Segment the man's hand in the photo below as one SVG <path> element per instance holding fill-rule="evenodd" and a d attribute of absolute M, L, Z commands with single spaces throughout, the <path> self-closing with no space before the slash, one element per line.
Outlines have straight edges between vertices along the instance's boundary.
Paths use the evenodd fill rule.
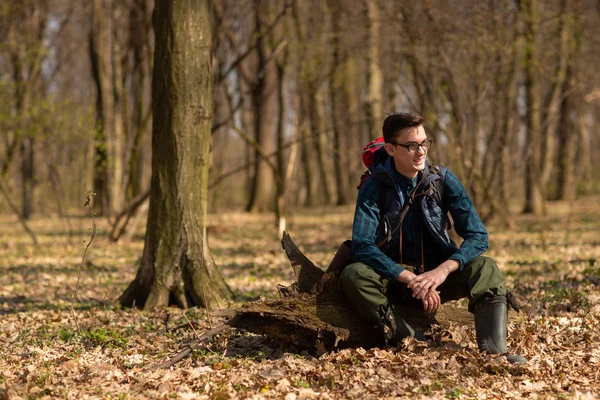
<path fill-rule="evenodd" d="M 425 311 L 429 313 L 433 312 L 437 310 L 441 304 L 441 299 L 438 292 L 434 290 L 430 290 L 427 294 L 422 300 L 424 308 Z"/>
<path fill-rule="evenodd" d="M 414 299 L 415 298 L 422 300 L 431 292 L 435 292 L 438 286 L 442 284 L 450 273 L 458 269 L 459 263 L 454 260 L 447 260 L 434 269 L 423 273 L 412 278 L 407 284 L 408 288 L 412 290 Z"/>

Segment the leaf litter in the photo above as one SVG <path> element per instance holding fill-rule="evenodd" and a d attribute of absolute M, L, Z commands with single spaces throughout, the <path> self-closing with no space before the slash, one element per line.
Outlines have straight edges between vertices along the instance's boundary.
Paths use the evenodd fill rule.
<path fill-rule="evenodd" d="M 187 358 L 167 369 L 149 370 L 153 366 L 178 353 L 182 346 L 219 322 L 203 309 L 182 310 L 171 308 L 150 311 L 119 309 L 113 302 L 134 277 L 143 246 L 143 231 L 134 240 L 111 244 L 107 239 L 108 225 L 99 220 L 100 232 L 88 254 L 73 315 L 68 308 L 69 297 L 74 291 L 88 220 L 82 217 L 72 220 L 70 226 L 81 226 L 77 232 L 65 232 L 53 218 L 35 218 L 31 223 L 41 243 L 35 249 L 9 215 L 0 217 L 0 391 L 11 399 L 227 399 L 231 398 L 266 399 L 376 399 L 409 398 L 492 399 L 515 398 L 548 399 L 558 398 L 589 399 L 600 397 L 600 241 L 598 198 L 580 199 L 569 212 L 565 204 L 552 205 L 548 217 L 515 216 L 515 228 L 510 231 L 490 224 L 491 247 L 487 254 L 498 260 L 523 309 L 519 315 L 511 312 L 508 337 L 510 349 L 529 358 L 527 365 L 510 365 L 500 357 L 478 354 L 472 321 L 458 320 L 432 328 L 433 343 L 426 344 L 407 339 L 396 349 L 346 349 L 313 355 L 263 336 L 240 332 L 216 336 Z M 231 307 L 262 298 L 277 298 L 276 284 L 290 284 L 295 277 L 280 246 L 271 215 L 228 214 L 210 215 L 209 242 L 214 256 L 235 296 Z M 350 236 L 352 208 L 324 208 L 298 211 L 289 218 L 288 230 L 308 257 L 321 267 L 326 267 L 338 245 Z"/>

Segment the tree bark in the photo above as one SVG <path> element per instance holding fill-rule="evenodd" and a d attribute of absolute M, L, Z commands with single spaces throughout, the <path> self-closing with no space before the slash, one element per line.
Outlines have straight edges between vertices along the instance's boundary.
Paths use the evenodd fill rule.
<path fill-rule="evenodd" d="M 379 48 L 380 44 L 380 20 L 379 5 L 377 0 L 366 0 L 367 19 L 368 25 L 367 29 L 368 41 L 367 59 L 368 67 L 368 88 L 367 113 L 367 118 L 371 140 L 381 136 L 382 110 L 382 83 L 383 81 Z"/>
<path fill-rule="evenodd" d="M 147 309 L 174 304 L 182 308 L 197 306 L 212 308 L 224 306 L 230 292 L 214 263 L 207 246 L 206 227 L 209 154 L 212 120 L 212 86 L 211 35 L 208 0 L 182 1 L 160 0 L 155 3 L 153 19 L 155 32 L 155 49 L 153 81 L 153 114 L 152 177 L 149 212 L 142 260 L 136 277 L 118 300 L 124 306 L 135 306 Z"/>
<path fill-rule="evenodd" d="M 317 163 L 323 201 L 326 204 L 332 204 L 332 196 L 333 181 L 330 164 L 330 150 L 328 136 L 325 129 L 323 109 L 323 96 L 316 91 L 311 91 L 310 98 L 310 121 L 311 131 L 314 143 L 314 147 L 317 155 Z"/>
<path fill-rule="evenodd" d="M 131 101 L 131 114 L 124 117 L 130 118 L 127 142 L 125 150 L 125 169 L 123 187 L 125 200 L 129 201 L 137 196 L 142 192 L 144 184 L 143 179 L 143 144 L 149 130 L 149 122 L 151 118 L 151 105 L 146 101 L 149 84 L 148 76 L 151 74 L 152 62 L 149 52 L 149 34 L 150 28 L 146 21 L 147 11 L 145 0 L 135 0 L 129 11 L 129 34 L 128 45 L 132 56 L 131 77 L 131 93 L 129 97 Z"/>
<path fill-rule="evenodd" d="M 277 118 L 279 114 L 278 93 L 279 84 L 277 67 L 272 53 L 269 49 L 266 40 L 260 30 L 265 27 L 261 20 L 261 0 L 254 0 L 254 7 L 257 39 L 258 67 L 258 72 L 252 92 L 254 113 L 254 127 L 255 139 L 265 154 L 270 154 L 276 151 L 277 124 Z M 273 211 L 275 207 L 275 193 L 274 176 L 276 172 L 271 169 L 265 161 L 255 154 L 256 166 L 255 172 L 252 182 L 251 195 L 246 211 L 255 212 Z"/>
<path fill-rule="evenodd" d="M 540 168 L 541 172 L 541 185 L 546 194 L 548 190 L 548 183 L 555 165 L 557 127 L 559 123 L 561 102 L 561 97 L 563 94 L 564 83 L 567 76 L 567 69 L 573 50 L 573 43 L 572 39 L 573 33 L 571 20 L 574 18 L 571 12 L 571 0 L 561 0 L 559 28 L 558 36 L 559 40 L 558 48 L 559 48 L 558 60 L 553 75 L 553 81 L 546 104 L 544 108 L 545 115 L 544 122 L 544 128 L 542 134 L 542 155 Z"/>
<path fill-rule="evenodd" d="M 564 96 L 560 106 L 559 125 L 559 149 L 557 180 L 557 199 L 571 201 L 575 200 L 576 195 L 575 174 L 575 149 L 578 125 L 576 122 L 578 113 L 575 106 L 573 97 L 571 84 L 572 74 L 572 67 L 567 68 L 567 77 L 564 82 L 562 92 Z"/>
<path fill-rule="evenodd" d="M 28 136 L 21 140 L 22 182 L 22 217 L 26 220 L 30 219 L 33 209 L 34 181 L 35 172 L 34 161 L 34 150 L 35 138 Z"/>
<path fill-rule="evenodd" d="M 329 82 L 330 99 L 332 112 L 331 120 L 334 134 L 334 164 L 335 180 L 337 191 L 337 205 L 349 204 L 350 200 L 348 172 L 350 167 L 348 158 L 348 154 L 350 130 L 352 122 L 349 123 L 348 115 L 354 115 L 348 109 L 347 96 L 347 80 L 349 80 L 347 66 L 348 61 L 343 53 L 342 44 L 342 26 L 340 21 L 343 10 L 340 0 L 329 0 L 331 10 L 332 30 L 332 41 L 331 45 L 332 57 L 332 63 L 330 71 Z"/>
<path fill-rule="evenodd" d="M 109 165 L 108 140 L 112 135 L 111 130 L 114 125 L 111 86 L 111 82 L 113 78 L 111 56 L 112 40 L 111 29 L 112 17 L 111 13 L 112 7 L 112 0 L 93 0 L 90 30 L 90 63 L 96 90 L 96 123 L 94 177 L 94 191 L 98 200 L 94 205 L 95 211 L 101 215 L 110 212 Z"/>
<path fill-rule="evenodd" d="M 526 160 L 525 177 L 525 188 L 526 198 L 523 212 L 538 215 L 542 214 L 544 206 L 544 201 L 542 192 L 540 167 L 541 163 L 541 137 L 540 114 L 539 78 L 537 42 L 538 6 L 537 0 L 523 0 L 522 4 L 525 20 L 525 49 L 524 53 L 525 75 L 526 105 L 527 112 L 526 121 L 526 131 L 525 156 Z"/>

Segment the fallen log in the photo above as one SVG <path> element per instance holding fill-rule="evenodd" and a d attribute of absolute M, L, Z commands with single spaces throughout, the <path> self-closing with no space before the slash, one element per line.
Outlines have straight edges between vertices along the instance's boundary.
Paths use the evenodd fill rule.
<path fill-rule="evenodd" d="M 282 240 L 282 246 L 296 275 L 296 282 L 287 287 L 279 286 L 280 299 L 250 303 L 235 311 L 239 318 L 232 326 L 255 333 L 264 334 L 312 351 L 318 348 L 329 350 L 339 348 L 360 346 L 368 349 L 381 344 L 374 333 L 373 326 L 365 323 L 349 306 L 338 286 L 339 268 L 340 263 L 335 259 L 347 257 L 342 246 L 325 272 L 317 267 L 301 252 L 288 234 L 284 233 Z M 418 331 L 422 332 L 430 328 L 433 324 L 444 323 L 451 320 L 472 323 L 472 317 L 464 307 L 459 307 L 454 304 L 444 304 L 435 315 L 426 315 L 422 310 L 409 308 L 397 310 L 397 315 L 402 317 Z"/>
<path fill-rule="evenodd" d="M 206 332 L 197 340 L 188 345 L 179 353 L 169 360 L 155 366 L 151 369 L 168 367 L 186 357 L 205 340 L 217 334 L 236 328 L 258 334 L 262 334 L 316 354 L 347 347 L 359 347 L 370 348 L 380 345 L 380 339 L 374 333 L 373 326 L 364 322 L 349 306 L 338 286 L 339 266 L 344 264 L 342 259 L 348 256 L 343 246 L 338 251 L 329 267 L 324 271 L 313 264 L 299 249 L 288 234 L 283 233 L 282 246 L 296 275 L 296 281 L 288 286 L 278 285 L 280 299 L 251 302 L 235 310 L 235 316 L 223 324 Z M 417 331 L 423 332 L 435 324 L 445 325 L 450 321 L 467 324 L 472 322 L 472 315 L 464 308 L 452 303 L 442 305 L 434 315 L 426 315 L 422 310 L 406 308 L 396 311 L 397 316 L 403 318 Z"/>

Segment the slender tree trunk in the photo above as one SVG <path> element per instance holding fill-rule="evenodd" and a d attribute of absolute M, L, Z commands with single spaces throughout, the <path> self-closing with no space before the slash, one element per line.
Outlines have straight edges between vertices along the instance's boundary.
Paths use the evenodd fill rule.
<path fill-rule="evenodd" d="M 229 139 L 227 124 L 220 127 L 212 133 L 211 169 L 211 175 L 216 176 L 221 176 L 225 168 L 227 161 L 226 157 L 227 153 L 221 150 L 226 148 Z M 216 121 L 224 121 L 228 118 L 231 104 L 229 104 L 225 91 L 226 89 L 225 85 L 221 84 L 214 88 L 213 93 L 213 119 Z M 223 185 L 218 185 L 211 190 L 209 206 L 211 210 L 215 210 L 217 207 L 221 206 L 221 202 L 223 191 L 222 189 Z"/>
<path fill-rule="evenodd" d="M 110 49 L 110 55 L 112 66 L 112 79 L 109 83 L 111 87 L 110 93 L 112 100 L 113 128 L 108 132 L 112 133 L 108 140 L 109 158 L 110 188 L 110 212 L 113 214 L 120 211 L 123 206 L 125 199 L 125 189 L 124 185 L 125 173 L 125 167 L 124 158 L 127 127 L 127 116 L 126 109 L 127 103 L 123 83 L 123 64 L 121 61 L 121 45 L 117 37 L 115 26 L 123 22 L 118 15 L 117 8 L 122 6 L 118 3 L 112 3 L 112 9 L 113 31 L 111 32 L 113 45 Z"/>
<path fill-rule="evenodd" d="M 285 66 L 277 65 L 277 102 L 279 105 L 277 117 L 277 170 L 272 172 L 278 175 L 276 181 L 276 196 L 275 213 L 280 233 L 286 230 L 286 201 L 285 197 L 286 187 L 286 169 L 284 153 L 285 133 L 285 118 L 284 95 Z"/>
<path fill-rule="evenodd" d="M 96 144 L 94 189 L 98 202 L 94 205 L 98 214 L 110 213 L 109 160 L 108 143 L 112 134 L 111 130 L 114 125 L 113 112 L 113 97 L 111 92 L 113 73 L 111 58 L 112 38 L 112 0 L 93 0 L 92 13 L 92 20 L 90 36 L 90 58 L 93 76 L 96 89 Z"/>
<path fill-rule="evenodd" d="M 304 91 L 300 94 L 301 98 L 301 117 L 299 125 L 301 138 L 300 142 L 301 148 L 301 159 L 306 191 L 306 197 L 304 203 L 305 206 L 310 207 L 316 203 L 315 198 L 315 176 L 313 167 L 314 163 L 313 150 L 311 144 L 313 140 L 311 137 L 311 127 L 309 115 L 310 114 L 309 110 L 310 108 L 308 95 L 306 91 Z"/>
<path fill-rule="evenodd" d="M 331 204 L 333 197 L 332 193 L 333 183 L 332 170 L 330 166 L 330 156 L 331 152 L 328 145 L 329 143 L 324 121 L 325 119 L 323 114 L 324 100 L 322 95 L 315 89 L 311 89 L 310 93 L 309 114 L 310 124 L 314 147 L 317 157 L 317 164 L 320 186 L 320 191 L 322 194 L 322 199 L 325 204 Z"/>
<path fill-rule="evenodd" d="M 345 91 L 348 91 L 347 82 L 348 78 L 346 64 L 349 60 L 343 55 L 342 42 L 342 28 L 340 19 L 342 14 L 343 9 L 340 0 L 330 0 L 330 7 L 332 11 L 332 41 L 331 45 L 332 57 L 332 64 L 330 72 L 329 81 L 330 98 L 332 113 L 331 121 L 334 134 L 334 165 L 335 179 L 337 191 L 337 204 L 342 205 L 350 203 L 349 184 L 348 177 L 349 173 L 348 150 L 350 141 L 348 140 L 349 132 L 349 120 L 348 115 L 354 115 L 349 112 Z"/>
<path fill-rule="evenodd" d="M 515 171 L 511 170 L 511 164 L 510 160 L 512 151 L 512 146 L 516 132 L 515 123 L 517 90 L 516 77 L 516 65 L 519 58 L 517 40 L 514 40 L 512 55 L 513 59 L 509 62 L 506 74 L 506 83 L 504 91 L 503 89 L 501 131 L 499 145 L 501 153 L 501 160 L 499 164 L 499 199 L 503 216 L 502 220 L 509 226 L 511 222 L 510 201 L 513 192 L 512 187 L 512 177 Z"/>
<path fill-rule="evenodd" d="M 130 9 L 129 30 L 129 45 L 131 49 L 133 61 L 133 69 L 131 73 L 131 99 L 132 107 L 130 128 L 128 134 L 128 140 L 125 152 L 125 166 L 126 170 L 124 184 L 125 200 L 129 201 L 142 193 L 143 181 L 143 165 L 142 148 L 148 129 L 151 118 L 151 105 L 146 103 L 149 71 L 151 71 L 151 58 L 148 54 L 148 43 L 149 29 L 146 23 L 147 8 L 145 0 L 135 0 Z"/>
<path fill-rule="evenodd" d="M 257 82 L 252 91 L 253 96 L 255 140 L 265 154 L 273 154 L 276 150 L 277 122 L 278 110 L 281 105 L 278 102 L 278 73 L 275 61 L 269 52 L 266 40 L 260 33 L 262 25 L 260 15 L 260 0 L 255 0 L 255 15 L 257 36 L 258 68 Z M 275 207 L 275 197 L 274 172 L 264 160 L 256 153 L 256 172 L 253 178 L 250 200 L 246 210 L 250 212 L 274 211 Z"/>
<path fill-rule="evenodd" d="M 153 131 L 152 178 L 149 213 L 142 261 L 135 279 L 119 299 L 121 305 L 142 307 L 146 309 L 174 304 L 181 307 L 200 306 L 213 308 L 224 306 L 230 292 L 214 263 L 207 246 L 206 227 L 209 150 L 212 122 L 212 86 L 211 35 L 208 0 L 156 0 L 153 18 L 155 33 L 155 58 L 153 78 Z"/>
<path fill-rule="evenodd" d="M 314 84 L 314 69 L 310 61 L 308 53 L 308 44 L 306 38 L 306 30 L 301 19 L 298 2 L 292 2 L 292 14 L 294 22 L 298 51 L 298 96 L 300 100 L 299 124 L 301 155 L 301 160 L 304 179 L 304 188 L 306 189 L 304 201 L 304 206 L 311 207 L 316 203 L 315 194 L 315 190 L 316 186 L 314 168 L 314 160 L 312 146 L 310 112 L 310 96 L 311 90 Z"/>
<path fill-rule="evenodd" d="M 539 72 L 538 63 L 537 39 L 538 7 L 537 0 L 523 0 L 522 7 L 525 18 L 525 40 L 524 47 L 526 104 L 527 108 L 526 127 L 527 135 L 525 147 L 526 168 L 525 173 L 525 191 L 526 195 L 524 213 L 531 213 L 537 215 L 542 214 L 544 206 L 544 201 L 542 193 L 540 164 L 541 166 L 541 148 L 540 143 L 541 137 L 539 83 L 538 76 Z"/>
<path fill-rule="evenodd" d="M 34 145 L 35 141 L 33 137 L 27 136 L 21 141 L 22 181 L 22 216 L 26 221 L 30 218 L 33 211 L 34 174 Z"/>
<path fill-rule="evenodd" d="M 563 85 L 563 99 L 561 103 L 559 119 L 559 149 L 558 162 L 557 185 L 557 199 L 572 201 L 576 198 L 575 171 L 575 147 L 578 127 L 576 121 L 578 113 L 573 103 L 574 102 L 573 95 L 569 93 L 572 89 L 570 81 L 572 78 L 572 70 L 569 66 L 567 73 L 567 77 Z"/>
<path fill-rule="evenodd" d="M 556 157 L 555 145 L 557 133 L 557 127 L 559 123 L 560 106 L 564 83 L 567 75 L 567 68 L 572 52 L 572 39 L 573 32 L 571 28 L 571 21 L 573 17 L 571 13 L 571 0 L 561 0 L 561 7 L 559 29 L 559 48 L 558 61 L 553 76 L 553 81 L 549 96 L 544 110 L 545 114 L 544 123 L 544 128 L 542 134 L 542 155 L 540 168 L 541 172 L 541 184 L 546 194 L 548 190 L 548 184 L 553 170 Z"/>
<path fill-rule="evenodd" d="M 367 29 L 368 41 L 367 59 L 368 65 L 368 88 L 367 113 L 367 118 L 371 140 L 381 136 L 382 112 L 382 83 L 383 81 L 379 48 L 380 44 L 380 24 L 379 5 L 377 0 L 366 0 L 367 19 L 368 25 Z"/>

